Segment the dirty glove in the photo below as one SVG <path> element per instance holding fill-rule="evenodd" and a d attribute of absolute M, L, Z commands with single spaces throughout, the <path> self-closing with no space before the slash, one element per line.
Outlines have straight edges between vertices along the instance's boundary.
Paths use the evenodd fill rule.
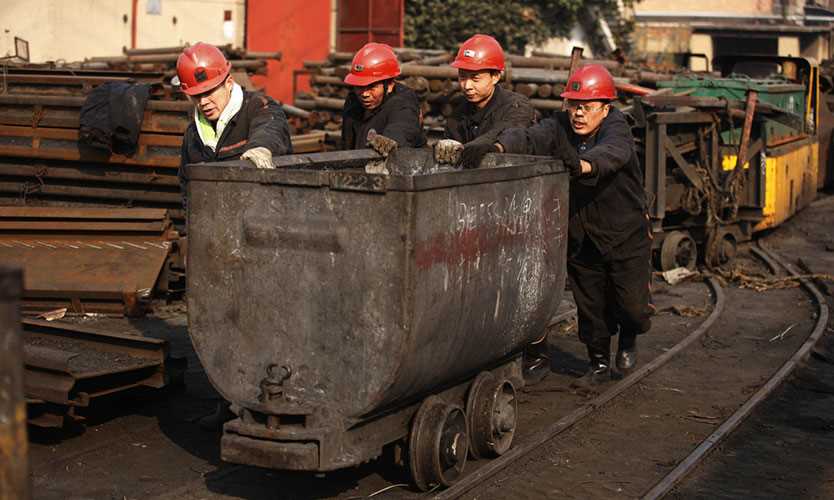
<path fill-rule="evenodd" d="M 435 160 L 439 163 L 447 163 L 455 165 L 460 161 L 461 152 L 464 148 L 463 144 L 457 141 L 450 139 L 442 139 L 437 142 L 434 147 L 434 154 Z"/>
<path fill-rule="evenodd" d="M 376 152 L 386 158 L 388 157 L 390 153 L 397 149 L 398 143 L 394 140 L 385 136 L 369 132 L 367 145 Z"/>
<path fill-rule="evenodd" d="M 495 144 L 491 143 L 468 143 L 464 148 L 461 154 L 461 164 L 464 169 L 469 169 L 478 168 L 486 154 L 499 152 L 499 150 Z"/>
<path fill-rule="evenodd" d="M 580 177 L 582 175 L 580 159 L 578 155 L 573 147 L 568 147 L 557 157 L 562 160 L 566 168 L 570 174 L 571 179 Z"/>
<path fill-rule="evenodd" d="M 241 155 L 241 159 L 248 160 L 254 164 L 256 168 L 263 169 L 274 169 L 275 167 L 272 160 L 273 154 L 267 147 L 256 147 L 246 151 Z"/>

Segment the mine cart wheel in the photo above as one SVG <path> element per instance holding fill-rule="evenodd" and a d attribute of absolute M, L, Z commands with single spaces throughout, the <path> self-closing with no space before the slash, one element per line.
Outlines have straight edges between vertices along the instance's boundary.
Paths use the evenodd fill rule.
<path fill-rule="evenodd" d="M 483 372 L 473 382 L 468 395 L 466 413 L 469 426 L 470 448 L 470 454 L 475 458 L 480 458 L 500 456 L 511 447 L 517 424 L 517 401 L 515 388 L 508 379 L 497 379 L 488 372 Z"/>
<path fill-rule="evenodd" d="M 730 263 L 735 259 L 737 252 L 737 241 L 735 236 L 730 230 L 721 230 L 714 235 L 717 241 L 714 244 L 712 240 L 708 241 L 708 249 L 713 249 L 707 253 L 708 264 L 712 267 L 719 267 L 724 266 Z"/>
<path fill-rule="evenodd" d="M 662 271 L 666 271 L 680 267 L 694 270 L 697 262 L 697 247 L 694 240 L 687 232 L 679 231 L 674 231 L 666 235 L 662 243 L 660 253 L 660 266 Z"/>
<path fill-rule="evenodd" d="M 409 439 L 409 465 L 411 474 L 416 486 L 422 491 L 426 491 L 438 485 L 449 487 L 460 477 L 466 462 L 468 451 L 468 440 L 466 419 L 463 409 L 459 406 L 446 403 L 436 396 L 430 396 L 422 404 L 414 418 Z"/>

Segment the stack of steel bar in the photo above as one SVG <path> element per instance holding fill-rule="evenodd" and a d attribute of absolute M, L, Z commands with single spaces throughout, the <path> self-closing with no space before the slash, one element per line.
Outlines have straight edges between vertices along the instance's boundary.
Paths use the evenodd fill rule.
<path fill-rule="evenodd" d="M 415 90 L 421 98 L 424 123 L 429 128 L 443 125 L 446 119 L 452 112 L 452 100 L 460 94 L 457 70 L 448 65 L 455 54 L 437 50 L 401 48 L 395 49 L 401 62 L 403 83 Z M 528 97 L 534 107 L 545 116 L 561 108 L 560 94 L 567 80 L 571 64 L 571 57 L 534 52 L 534 56 L 507 55 L 507 66 L 503 86 Z M 350 88 L 342 81 L 348 70 L 353 53 L 335 52 L 330 54 L 326 61 L 308 61 L 304 63 L 305 71 L 309 73 L 313 92 L 296 94 L 295 103 L 296 107 L 317 112 L 317 122 L 311 125 L 330 130 L 338 129 L 341 121 L 340 111 Z M 597 63 L 604 65 L 614 74 L 619 89 L 623 97 L 645 93 L 659 81 L 672 79 L 673 75 L 643 70 L 639 68 L 624 65 L 614 60 L 581 60 L 582 64 Z"/>
<path fill-rule="evenodd" d="M 182 136 L 190 121 L 191 106 L 184 96 L 171 87 L 169 77 L 173 74 L 176 52 L 182 48 L 176 46 L 158 54 L 125 55 L 116 61 L 78 64 L 58 68 L 41 65 L 12 65 L 3 68 L 4 73 L 0 85 L 0 205 L 137 206 L 169 209 L 174 220 L 181 225 L 184 217 L 177 174 Z M 135 156 L 123 156 L 82 146 L 78 143 L 80 110 L 90 89 L 108 82 L 132 82 L 152 84 L 151 97 L 146 106 Z M 293 130 L 294 151 L 302 153 L 322 151 L 335 142 L 335 135 L 322 130 Z M 280 54 L 265 54 L 237 51 L 242 57 L 231 62 L 246 69 L 257 63 L 265 66 L 267 56 L 274 58 Z M 285 110 L 296 126 L 315 115 L 285 104 Z M 158 62 L 135 62 L 139 56 L 157 58 Z M 246 72 L 235 77 L 251 88 Z"/>
<path fill-rule="evenodd" d="M 62 66 L 70 69 L 101 70 L 120 70 L 145 72 L 152 71 L 166 72 L 170 77 L 175 74 L 176 61 L 179 55 L 188 45 L 179 46 L 133 49 L 124 49 L 123 54 L 114 56 L 97 56 L 87 58 L 83 61 L 66 63 Z M 233 72 L 251 74 L 266 74 L 268 60 L 280 60 L 282 56 L 281 52 L 257 52 L 235 47 L 229 44 L 218 46 L 231 63 Z"/>
<path fill-rule="evenodd" d="M 66 419 L 82 419 L 76 410 L 89 406 L 93 399 L 136 387 L 161 388 L 178 379 L 184 368 L 183 360 L 169 358 L 167 342 L 159 339 L 111 332 L 65 323 L 30 320 L 23 320 L 24 389 L 28 405 L 29 423 L 43 427 L 62 427 Z"/>
<path fill-rule="evenodd" d="M 23 310 L 31 312 L 61 310 L 71 313 L 104 313 L 135 316 L 144 313 L 152 298 L 166 295 L 183 280 L 184 268 L 178 235 L 164 209 L 147 209 L 16 207 L 0 207 L 0 262 L 20 267 L 24 270 Z"/>

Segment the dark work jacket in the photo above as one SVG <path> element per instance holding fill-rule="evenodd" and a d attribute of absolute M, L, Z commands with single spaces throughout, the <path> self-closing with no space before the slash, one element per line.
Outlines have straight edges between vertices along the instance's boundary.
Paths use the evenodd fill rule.
<path fill-rule="evenodd" d="M 241 108 L 238 112 L 226 125 L 214 151 L 202 143 L 193 119 L 184 135 L 181 152 L 180 182 L 184 201 L 186 195 L 185 184 L 187 180 L 182 167 L 190 163 L 210 162 L 239 159 L 241 154 L 247 150 L 257 147 L 265 147 L 275 155 L 292 154 L 292 147 L 288 122 L 280 105 L 270 97 L 258 92 L 251 92 L 244 90 Z"/>
<path fill-rule="evenodd" d="M 446 138 L 455 140 L 464 144 L 472 142 L 492 144 L 497 141 L 499 135 L 506 129 L 514 127 L 527 127 L 535 123 L 535 110 L 525 96 L 496 86 L 493 94 L 490 100 L 483 109 L 479 109 L 462 95 L 452 101 L 453 111 L 448 120 L 445 133 Z"/>
<path fill-rule="evenodd" d="M 566 112 L 562 112 L 527 129 L 508 129 L 498 138 L 506 153 L 516 153 L 554 156 L 567 159 L 572 153 L 592 164 L 592 172 L 571 180 L 570 200 L 569 255 L 576 255 L 587 235 L 603 256 L 616 251 L 616 258 L 626 258 L 649 243 L 646 201 L 643 179 L 643 171 L 638 159 L 633 137 L 624 114 L 612 107 L 597 132 L 590 137 L 577 135 L 571 129 Z"/>
<path fill-rule="evenodd" d="M 420 122 L 420 105 L 417 95 L 410 89 L 402 84 L 396 83 L 393 91 L 386 96 L 380 106 L 368 112 L 364 109 L 359 99 L 354 92 L 350 92 L 345 101 L 343 112 L 342 135 L 342 149 L 348 150 L 363 149 L 367 147 L 368 134 L 370 130 L 394 140 L 402 147 L 422 147 L 425 143 Z"/>
<path fill-rule="evenodd" d="M 80 111 L 79 142 L 86 145 L 124 155 L 131 156 L 136 152 L 145 107 L 149 97 L 150 85 L 119 82 L 108 82 L 93 89 L 87 97 Z"/>

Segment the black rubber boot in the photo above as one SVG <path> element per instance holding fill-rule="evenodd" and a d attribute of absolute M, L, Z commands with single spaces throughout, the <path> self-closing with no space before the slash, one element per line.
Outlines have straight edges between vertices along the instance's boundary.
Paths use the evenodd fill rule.
<path fill-rule="evenodd" d="M 588 371 L 581 377 L 571 384 L 572 387 L 583 389 L 591 389 L 611 381 L 610 358 L 610 351 L 599 346 L 593 347 L 589 345 L 588 350 L 590 361 Z"/>
<path fill-rule="evenodd" d="M 230 403 L 225 401 L 221 401 L 213 414 L 205 416 L 199 419 L 198 424 L 201 429 L 206 431 L 215 432 L 222 431 L 223 425 L 226 422 L 235 418 L 235 414 L 230 409 Z"/>
<path fill-rule="evenodd" d="M 526 386 L 537 384 L 543 380 L 551 371 L 549 347 L 547 341 L 547 335 L 538 341 L 530 344 L 526 347 L 523 353 L 522 366 L 523 377 Z"/>
<path fill-rule="evenodd" d="M 637 364 L 637 360 L 636 335 L 628 335 L 624 333 L 620 333 L 618 340 L 618 351 L 615 357 L 615 362 L 618 372 L 625 376 L 632 372 L 635 368 Z"/>

